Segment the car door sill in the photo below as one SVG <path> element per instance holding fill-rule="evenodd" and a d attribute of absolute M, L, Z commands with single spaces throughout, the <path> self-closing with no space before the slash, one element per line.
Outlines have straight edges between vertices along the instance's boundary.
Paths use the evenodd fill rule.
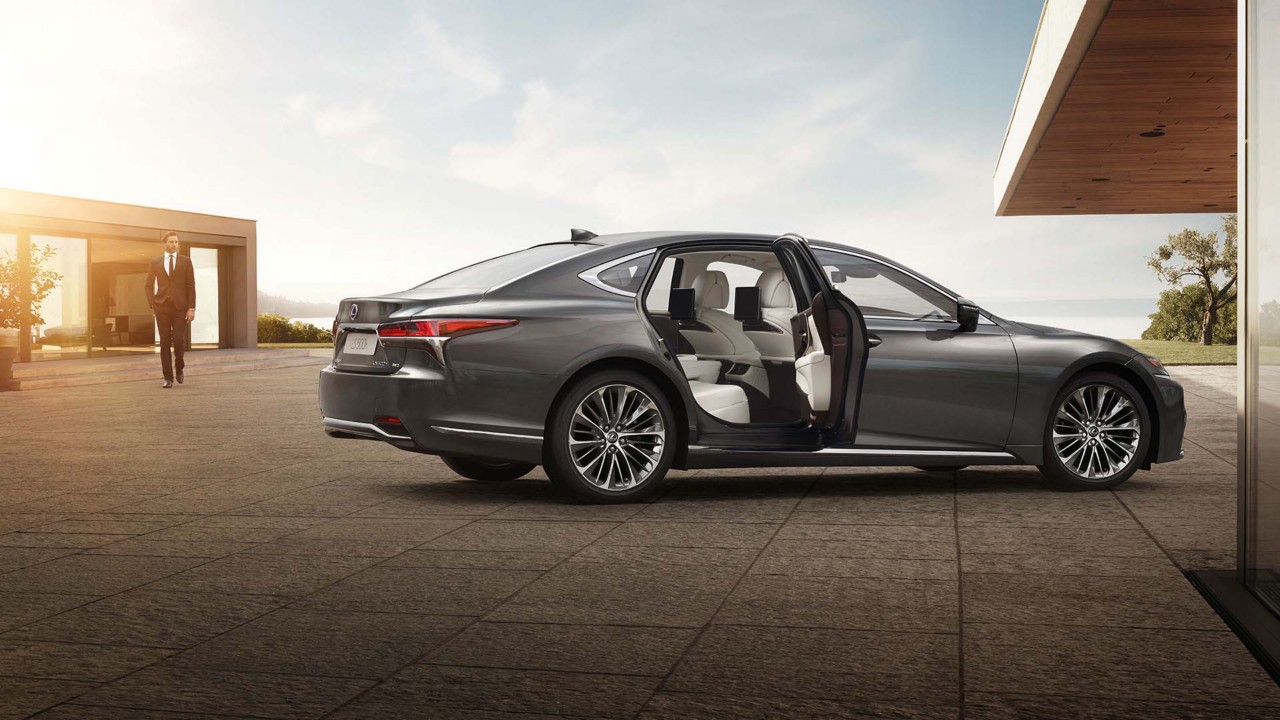
<path fill-rule="evenodd" d="M 686 468 L 723 468 L 761 466 L 767 467 L 808 466 L 941 466 L 977 464 L 1017 464 L 1021 460 L 1007 451 L 933 450 L 879 448 L 825 448 L 813 451 L 757 450 L 734 448 L 718 448 L 692 444 L 687 451 Z"/>

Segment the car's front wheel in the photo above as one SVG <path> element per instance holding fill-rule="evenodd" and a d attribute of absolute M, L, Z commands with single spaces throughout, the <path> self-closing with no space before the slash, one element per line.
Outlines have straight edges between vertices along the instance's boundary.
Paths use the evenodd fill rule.
<path fill-rule="evenodd" d="M 675 417 L 669 401 L 657 385 L 642 375 L 630 371 L 616 370 L 596 373 L 575 382 L 558 405 L 549 424 L 546 471 L 557 489 L 585 502 L 615 503 L 641 500 L 655 491 L 671 465 L 675 450 Z"/>
<path fill-rule="evenodd" d="M 1151 422 L 1146 405 L 1133 385 L 1122 378 L 1108 373 L 1088 373 L 1069 382 L 1057 396 L 1044 434 L 1044 463 L 1039 470 L 1059 487 L 1071 490 L 1104 489 L 1114 487 L 1128 480 L 1138 469 L 1150 443 Z"/>
<path fill-rule="evenodd" d="M 492 482 L 513 480 L 521 477 L 534 469 L 535 465 L 523 463 L 452 456 L 441 456 L 442 462 L 457 474 L 469 479 Z"/>

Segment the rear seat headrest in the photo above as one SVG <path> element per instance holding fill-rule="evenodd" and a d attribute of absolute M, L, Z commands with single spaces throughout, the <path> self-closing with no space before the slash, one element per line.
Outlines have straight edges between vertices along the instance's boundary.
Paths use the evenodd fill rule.
<path fill-rule="evenodd" d="M 729 294 L 729 285 L 726 274 L 722 271 L 707 270 L 702 272 L 694 278 L 692 285 L 694 292 L 696 307 L 702 309 L 723 309 L 728 306 Z"/>
<path fill-rule="evenodd" d="M 767 308 L 791 308 L 795 307 L 794 295 L 783 271 L 779 268 L 764 271 L 756 282 L 756 286 L 761 290 L 761 306 Z"/>

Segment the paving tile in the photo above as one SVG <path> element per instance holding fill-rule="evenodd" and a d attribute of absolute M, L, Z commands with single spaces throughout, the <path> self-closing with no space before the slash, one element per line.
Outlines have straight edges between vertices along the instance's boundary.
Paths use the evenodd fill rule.
<path fill-rule="evenodd" d="M 332 584 L 377 562 L 377 558 L 252 555 L 238 554 L 216 560 L 151 584 L 150 589 L 202 593 L 241 593 L 292 596 L 306 595 Z"/>
<path fill-rule="evenodd" d="M 287 720 L 319 718 L 356 696 L 374 683 L 369 680 L 273 675 L 205 670 L 174 667 L 151 667 L 81 695 L 79 701 L 91 705 L 220 714 L 231 713 Z"/>
<path fill-rule="evenodd" d="M 1184 577 L 1105 577 L 1037 575 L 975 574 L 966 572 L 964 576 L 964 616 L 966 622 L 1075 625 L 1226 630 L 1223 622 Z"/>
<path fill-rule="evenodd" d="M 159 661 L 174 653 L 170 650 L 163 649 L 64 643 L 10 641 L 0 639 L 0 676 L 13 676 L 93 682 L 107 682 Z"/>
<path fill-rule="evenodd" d="M 488 615 L 486 619 L 498 621 L 561 623 L 596 625 L 600 624 L 699 627 L 707 622 L 745 569 L 717 566 L 677 566 L 648 563 L 627 564 L 567 562 L 546 573 Z"/>
<path fill-rule="evenodd" d="M 100 547 L 120 540 L 124 536 L 111 534 L 52 533 L 21 531 L 0 536 L 0 547 L 21 548 L 42 548 L 85 549 Z"/>
<path fill-rule="evenodd" d="M 541 574 L 534 571 L 379 566 L 358 573 L 295 604 L 296 608 L 475 616 L 484 614 Z"/>
<path fill-rule="evenodd" d="M 34 720 L 252 720 L 251 716 L 222 714 L 216 715 L 138 709 L 134 708 L 120 708 L 82 705 L 73 702 L 61 705 L 34 716 Z"/>
<path fill-rule="evenodd" d="M 291 535 L 290 539 L 320 539 L 325 538 L 371 540 L 414 541 L 419 544 L 427 542 L 467 524 L 472 520 L 457 518 L 368 518 L 346 517 L 319 523 Z"/>
<path fill-rule="evenodd" d="M 649 522 L 633 521 L 618 526 L 600 540 L 598 545 L 605 546 L 620 545 L 637 546 L 727 548 L 763 548 L 778 530 L 779 525 L 772 523 L 673 522 Z"/>
<path fill-rule="evenodd" d="M 499 551 L 442 550 L 413 549 L 405 552 L 385 562 L 383 567 L 424 567 L 470 569 L 518 570 L 548 570 L 569 556 L 566 552 Z"/>
<path fill-rule="evenodd" d="M 243 552 L 247 554 L 280 555 L 309 555 L 339 557 L 356 557 L 389 558 L 415 547 L 421 543 L 414 540 L 366 540 L 335 538 L 297 538 L 290 536 L 269 542 L 257 544 Z"/>
<path fill-rule="evenodd" d="M 469 620 L 459 617 L 438 617 L 398 613 L 333 612 L 283 609 L 268 614 L 177 656 L 168 664 L 212 669 L 299 675 L 325 675 L 362 678 L 384 678 L 451 637 L 467 625 Z"/>
<path fill-rule="evenodd" d="M 86 554 L 125 555 L 173 557 L 186 557 L 215 559 L 250 549 L 259 543 L 228 541 L 167 540 L 151 540 L 146 537 L 132 537 L 85 551 Z"/>
<path fill-rule="evenodd" d="M 497 623 L 482 622 L 471 626 L 460 635 L 430 654 L 422 661 L 431 664 L 524 669 L 556 670 L 570 672 L 665 676 L 696 637 L 695 629 L 572 625 Z"/>
<path fill-rule="evenodd" d="M 70 681 L 0 677 L 0 717 L 8 719 L 25 718 L 44 709 L 75 697 L 98 686 L 94 683 Z"/>
<path fill-rule="evenodd" d="M 1132 720 L 1137 717 L 1146 720 L 1280 720 L 1280 708 L 1234 706 L 1218 704 L 1167 703 L 1056 696 L 1051 697 L 982 693 L 966 693 L 966 717 L 978 720 Z"/>
<path fill-rule="evenodd" d="M 759 550 L 746 548 L 690 547 L 635 546 L 619 545 L 603 545 L 597 542 L 570 557 L 571 562 L 662 564 L 676 566 L 711 566 L 746 569 L 759 554 Z"/>
<path fill-rule="evenodd" d="M 851 702 L 791 697 L 761 697 L 695 693 L 680 693 L 661 691 L 654 695 L 639 716 L 639 720 L 720 720 L 725 717 L 740 720 L 780 720 L 784 718 L 821 718 L 825 720 L 954 720 L 959 718 L 959 709 L 950 707 L 895 704 L 881 702 Z"/>
<path fill-rule="evenodd" d="M 847 703 L 911 701 L 926 706 L 956 707 L 959 699 L 958 640 L 957 635 L 820 629 L 713 626 L 707 630 L 663 684 L 663 691 L 744 697 L 827 699 Z"/>
<path fill-rule="evenodd" d="M 34 565 L 68 555 L 73 554 L 75 550 L 62 548 L 6 547 L 0 547 L 0 573 L 5 573 Z"/>
<path fill-rule="evenodd" d="M 1167 559 L 1149 556 L 1127 557 L 1049 554 L 1030 554 L 1022 555 L 1000 554 L 976 554 L 962 553 L 960 564 L 965 572 L 1000 574 L 1032 574 L 1065 576 L 1126 577 L 1152 577 L 1179 578 L 1183 577 L 1177 565 Z"/>
<path fill-rule="evenodd" d="M 842 577 L 806 577 L 767 575 L 748 575 L 733 591 L 717 614 L 714 622 L 728 624 L 924 631 L 931 632 L 959 632 L 959 600 L 957 583 L 953 581 Z"/>
<path fill-rule="evenodd" d="M 798 555 L 767 554 L 761 557 L 750 570 L 752 575 L 779 575 L 792 576 L 913 579 L 958 580 L 958 564 L 952 560 L 853 557 L 814 557 Z"/>
<path fill-rule="evenodd" d="M 416 717 L 396 712 L 400 709 L 420 704 L 433 712 L 419 717 L 493 718 L 483 714 L 447 714 L 444 709 L 521 713 L 510 720 L 525 720 L 524 713 L 603 718 L 632 718 L 659 684 L 658 678 L 526 670 L 414 665 L 385 682 L 334 717 L 343 718 L 378 717 Z"/>
<path fill-rule="evenodd" d="M 258 595 L 179 593 L 139 588 L 93 602 L 10 632 L 0 639 L 17 639 L 173 648 L 190 647 L 267 613 L 284 604 L 287 598 Z"/>
<path fill-rule="evenodd" d="M 180 572 L 205 562 L 200 559 L 161 557 L 120 557 L 78 554 L 60 558 L 0 576 L 0 592 L 44 592 L 103 595 L 114 594 Z"/>
<path fill-rule="evenodd" d="M 612 523 L 585 522 L 517 521 L 492 521 L 486 520 L 472 523 L 435 539 L 424 545 L 425 549 L 538 551 L 551 552 L 573 552 L 591 543 L 607 533 L 616 526 Z"/>
<path fill-rule="evenodd" d="M 0 633 L 34 622 L 95 600 L 98 596 L 84 595 L 41 593 L 7 593 L 0 593 Z"/>
<path fill-rule="evenodd" d="M 1028 555 L 1111 557 L 1160 557 L 1164 554 L 1141 527 L 1126 529 L 1071 528 L 1067 527 L 1026 527 L 997 525 L 963 526 L 958 529 L 961 553 Z"/>
<path fill-rule="evenodd" d="M 1123 699 L 1137 701 L 1245 704 L 1280 706 L 1280 690 L 1232 633 L 1184 630 L 965 624 L 965 687 L 968 692 L 1004 692 L 1041 695 Z"/>
<path fill-rule="evenodd" d="M 508 505 L 487 516 L 491 520 L 550 520 L 604 522 L 618 522 L 625 521 L 643 511 L 648 505 L 644 503 L 609 505 L 596 505 L 565 502 L 553 493 L 547 492 Z"/>

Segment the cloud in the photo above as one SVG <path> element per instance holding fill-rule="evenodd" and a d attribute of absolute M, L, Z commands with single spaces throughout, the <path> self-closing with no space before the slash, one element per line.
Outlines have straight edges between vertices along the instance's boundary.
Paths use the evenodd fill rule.
<path fill-rule="evenodd" d="M 420 56 L 429 64 L 457 83 L 465 87 L 479 97 L 487 97 L 498 93 L 503 86 L 502 76 L 494 66 L 483 56 L 455 45 L 438 21 L 424 14 L 418 14 L 413 20 L 413 31 L 422 42 L 419 48 Z"/>
<path fill-rule="evenodd" d="M 796 101 L 763 111 L 727 133 L 722 123 L 672 122 L 670 117 L 647 116 L 638 110 L 613 107 L 603 97 L 557 90 L 541 78 L 524 84 L 510 140 L 493 142 L 465 141 L 454 144 L 449 153 L 450 170 L 456 177 L 499 190 L 587 206 L 621 223 L 644 224 L 659 218 L 695 214 L 712 207 L 750 202 L 756 198 L 786 188 L 832 161 L 831 148 L 863 127 L 888 76 L 871 71 L 864 79 L 815 89 Z"/>

